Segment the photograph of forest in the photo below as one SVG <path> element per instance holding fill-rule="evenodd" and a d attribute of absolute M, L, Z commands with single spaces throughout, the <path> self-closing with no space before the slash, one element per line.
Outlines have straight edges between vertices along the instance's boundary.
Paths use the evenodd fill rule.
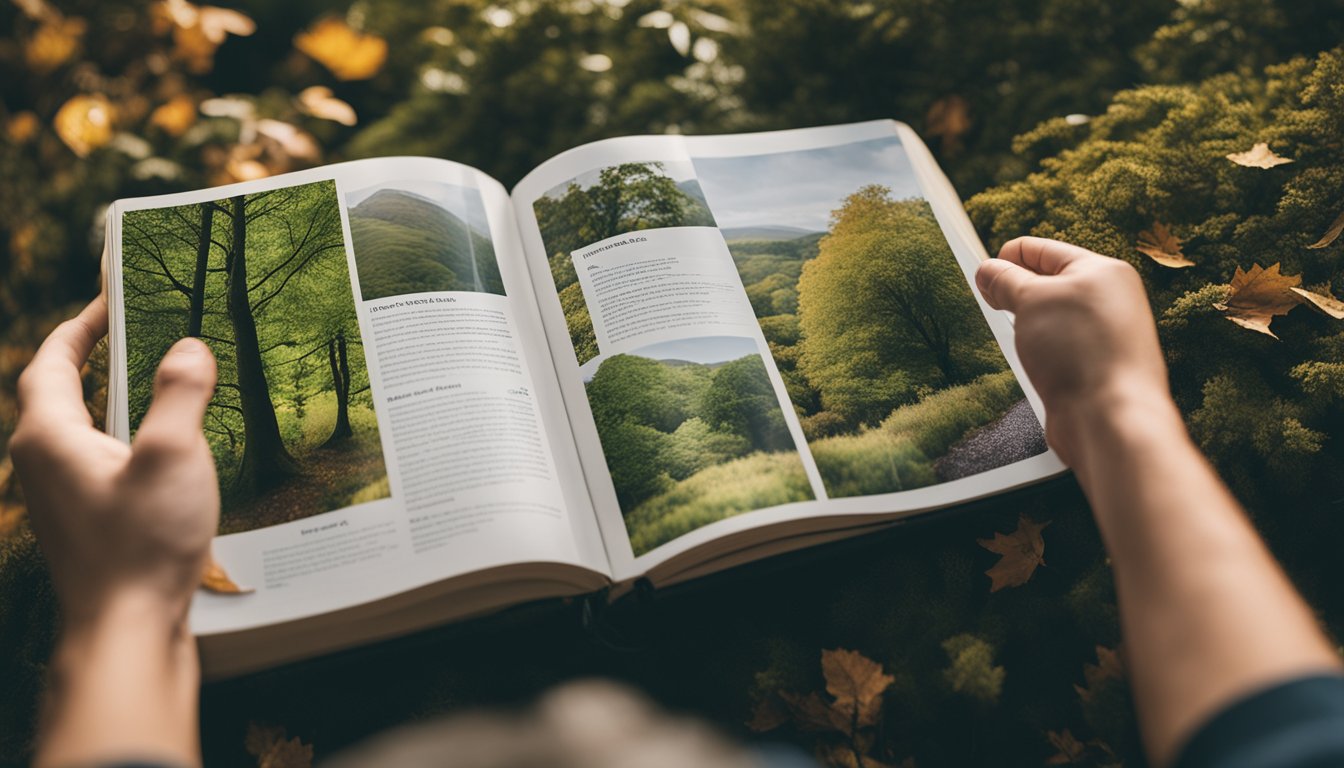
<path fill-rule="evenodd" d="M 838 497 L 894 492 L 957 479 L 1026 458 L 1046 450 L 1042 429 L 1002 356 L 927 202 L 923 198 L 899 140 L 894 137 L 840 146 L 765 155 L 695 159 L 695 167 L 787 388 L 829 495 Z"/>
<path fill-rule="evenodd" d="M 682 162 L 644 162 L 623 164 L 595 170 L 556 187 L 534 202 L 533 206 L 541 235 L 549 257 L 549 266 L 562 306 L 578 361 L 582 365 L 599 354 L 591 319 L 570 255 L 572 251 L 620 234 L 647 229 L 686 226 L 716 226 L 691 164 Z"/>
<path fill-rule="evenodd" d="M 222 499 L 220 533 L 233 533 L 287 522 L 390 495 L 351 284 L 335 182 L 323 181 L 195 204 L 127 212 L 122 216 L 122 283 L 124 295 L 130 422 L 133 433 L 148 408 L 157 362 L 180 337 L 197 336 L 209 345 L 219 363 L 219 387 L 206 413 L 205 430 L 216 462 Z"/>
<path fill-rule="evenodd" d="M 695 529 L 739 513 L 813 498 L 810 485 L 755 341 L 740 337 L 705 337 L 658 343 L 629 353 L 601 359 L 585 387 L 634 553 L 638 556 Z"/>
<path fill-rule="evenodd" d="M 362 298 L 367 301 L 397 295 L 434 291 L 473 291 L 505 295 L 481 195 L 477 189 L 447 183 L 409 180 L 379 184 L 347 193 L 346 200 Z"/>

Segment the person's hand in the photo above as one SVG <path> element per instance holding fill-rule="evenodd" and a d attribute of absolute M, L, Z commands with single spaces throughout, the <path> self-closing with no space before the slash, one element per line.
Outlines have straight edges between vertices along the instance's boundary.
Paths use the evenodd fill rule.
<path fill-rule="evenodd" d="M 990 306 L 1016 313 L 1016 344 L 1020 360 L 1045 405 L 1048 440 L 1065 462 L 1074 465 L 1091 419 L 1142 413 L 1144 418 L 1179 418 L 1170 399 L 1166 368 L 1159 346 L 1155 325 L 1139 275 L 1129 264 L 1063 242 L 1025 236 L 1006 243 L 997 258 L 982 264 L 976 274 L 976 284 Z"/>

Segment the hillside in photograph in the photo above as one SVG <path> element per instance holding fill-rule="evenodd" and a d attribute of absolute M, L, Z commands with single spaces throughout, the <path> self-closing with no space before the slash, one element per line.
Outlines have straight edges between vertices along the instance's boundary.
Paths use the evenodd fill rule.
<path fill-rule="evenodd" d="M 435 201 L 411 191 L 383 187 L 348 210 L 362 296 L 368 300 L 403 294 L 432 291 L 471 291 L 505 294 L 491 241 L 462 218 Z"/>

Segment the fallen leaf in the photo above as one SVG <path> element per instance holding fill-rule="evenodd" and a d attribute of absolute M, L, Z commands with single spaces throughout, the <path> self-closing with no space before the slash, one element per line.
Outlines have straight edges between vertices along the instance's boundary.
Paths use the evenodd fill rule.
<path fill-rule="evenodd" d="M 1175 269 L 1196 266 L 1182 252 L 1182 240 L 1174 235 L 1166 225 L 1159 221 L 1154 221 L 1152 229 L 1139 232 L 1137 250 L 1163 266 Z"/>
<path fill-rule="evenodd" d="M 341 80 L 361 80 L 370 78 L 380 70 L 386 59 L 388 50 L 387 43 L 383 38 L 355 30 L 339 18 L 329 17 L 317 22 L 307 30 L 299 32 L 294 39 L 295 47 L 320 63 Z"/>
<path fill-rule="evenodd" d="M 780 698 L 785 703 L 797 726 L 803 731 L 836 731 L 842 733 L 852 732 L 851 724 L 816 692 L 803 695 L 785 691 L 780 691 Z"/>
<path fill-rule="evenodd" d="M 1051 745 L 1057 750 L 1056 754 L 1047 759 L 1046 765 L 1065 765 L 1078 763 L 1087 751 L 1087 746 L 1073 736 L 1070 730 L 1066 729 L 1061 732 L 1051 731 L 1047 732 L 1047 738 Z"/>
<path fill-rule="evenodd" d="M 1118 681 L 1124 679 L 1124 669 L 1118 651 L 1099 645 L 1095 647 L 1098 664 L 1084 664 L 1085 687 L 1074 684 L 1075 690 L 1083 701 L 1090 701 L 1100 687 L 1108 681 L 1114 680 Z"/>
<path fill-rule="evenodd" d="M 246 750 L 257 759 L 258 768 L 312 768 L 313 750 L 312 745 L 306 745 L 297 737 L 289 739 L 284 728 L 259 726 L 250 722 L 244 743 Z"/>
<path fill-rule="evenodd" d="M 773 694 L 762 697 L 757 703 L 751 720 L 746 723 L 747 727 L 755 733 L 762 733 L 774 730 L 787 722 L 789 718 L 789 712 L 782 704 L 779 698 Z"/>
<path fill-rule="evenodd" d="M 197 106 L 195 100 L 185 94 L 179 94 L 158 107 L 150 114 L 149 124 L 162 130 L 167 134 L 174 137 L 182 136 L 195 122 L 197 114 Z"/>
<path fill-rule="evenodd" d="M 57 112 L 53 120 L 54 129 L 63 142 L 80 157 L 85 157 L 94 150 L 105 145 L 112 139 L 115 110 L 112 104 L 102 95 L 76 95 L 64 103 Z"/>
<path fill-rule="evenodd" d="M 331 89 L 325 86 L 313 86 L 303 90 L 298 94 L 297 99 L 300 109 L 307 114 L 320 119 L 330 120 L 348 126 L 354 126 L 357 122 L 357 116 L 353 107 L 348 103 L 335 97 Z"/>
<path fill-rule="evenodd" d="M 247 594 L 255 591 L 254 589 L 241 587 L 233 582 L 225 570 L 214 558 L 212 554 L 208 557 L 201 579 L 200 586 L 207 591 L 219 594 Z"/>
<path fill-rule="evenodd" d="M 993 539 L 977 539 L 978 544 L 988 550 L 1002 555 L 1001 559 L 985 573 L 991 578 L 991 593 L 1003 588 L 1020 586 L 1026 583 L 1039 565 L 1044 565 L 1044 544 L 1041 532 L 1049 523 L 1036 523 L 1025 515 L 1020 515 L 1017 529 L 1011 534 L 995 533 Z"/>
<path fill-rule="evenodd" d="M 1229 293 L 1225 302 L 1213 304 L 1215 308 L 1225 313 L 1227 319 L 1245 328 L 1278 338 L 1269 328 L 1273 317 L 1286 314 L 1302 300 L 1291 289 L 1301 284 L 1301 277 L 1281 275 L 1279 262 L 1267 269 L 1263 269 L 1256 263 L 1249 272 L 1237 267 L 1229 287 Z"/>
<path fill-rule="evenodd" d="M 925 134 L 939 138 L 943 151 L 952 154 L 959 152 L 963 146 L 962 139 L 972 126 L 969 102 L 963 97 L 955 94 L 935 100 L 927 110 L 925 118 Z"/>
<path fill-rule="evenodd" d="M 1329 294 L 1329 287 L 1325 286 L 1322 292 L 1310 291 L 1295 287 L 1289 290 L 1301 297 L 1312 306 L 1323 313 L 1337 320 L 1344 320 L 1344 303 Z"/>
<path fill-rule="evenodd" d="M 843 649 L 822 651 L 822 668 L 826 683 L 826 689 L 835 699 L 834 708 L 849 722 L 860 728 L 874 726 L 877 722 L 882 708 L 882 695 L 894 682 L 894 678 L 884 673 L 881 665 L 857 652 Z"/>
<path fill-rule="evenodd" d="M 1344 232 L 1344 212 L 1341 212 L 1338 217 L 1334 220 L 1319 241 L 1306 247 L 1310 249 L 1322 249 L 1334 243 Z"/>
<path fill-rule="evenodd" d="M 1291 159 L 1282 157 L 1274 153 L 1269 147 L 1267 143 L 1262 142 L 1255 144 L 1249 151 L 1229 154 L 1225 157 L 1232 162 L 1240 166 L 1266 169 L 1285 164 L 1295 162 Z"/>

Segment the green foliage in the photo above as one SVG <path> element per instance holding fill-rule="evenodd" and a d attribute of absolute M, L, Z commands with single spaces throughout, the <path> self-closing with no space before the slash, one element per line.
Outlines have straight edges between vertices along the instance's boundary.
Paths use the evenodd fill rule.
<path fill-rule="evenodd" d="M 727 363 L 714 371 L 711 384 L 701 398 L 699 412 L 712 429 L 727 432 L 747 439 L 754 450 L 770 452 L 793 450 L 794 446 L 775 393 L 762 359 L 757 355 L 751 355 Z"/>
<path fill-rule="evenodd" d="M 949 664 L 943 671 L 944 678 L 953 691 L 964 695 L 982 704 L 993 705 L 998 703 L 1006 674 L 1005 667 L 993 665 L 995 652 L 991 644 L 972 634 L 962 633 L 949 638 L 941 644 L 949 659 Z"/>
<path fill-rule="evenodd" d="M 671 435 L 661 459 L 673 479 L 682 480 L 709 466 L 713 466 L 744 455 L 751 451 L 751 442 L 741 435 L 716 431 L 697 415 L 681 423 Z"/>

